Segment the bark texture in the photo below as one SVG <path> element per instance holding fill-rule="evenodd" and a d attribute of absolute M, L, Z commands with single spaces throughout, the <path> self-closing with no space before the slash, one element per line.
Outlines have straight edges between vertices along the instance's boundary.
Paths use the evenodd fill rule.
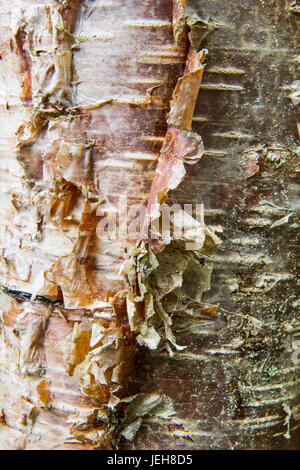
<path fill-rule="evenodd" d="M 144 351 L 139 357 L 138 364 L 140 390 L 155 390 L 172 398 L 176 414 L 171 425 L 152 419 L 135 438 L 135 448 L 220 449 L 300 449 L 299 414 L 299 366 L 292 359 L 299 333 L 299 134 L 298 125 L 299 83 L 297 79 L 299 60 L 299 17 L 296 2 L 268 0 L 201 1 L 189 1 L 192 12 L 196 12 L 188 22 L 193 26 L 193 44 L 209 49 L 192 127 L 203 137 L 205 154 L 196 166 L 188 168 L 185 182 L 170 195 L 171 200 L 189 203 L 203 201 L 205 208 L 205 220 L 220 230 L 221 246 L 211 258 L 214 262 L 210 291 L 205 293 L 203 300 L 220 306 L 218 310 L 207 322 L 188 317 L 178 322 L 176 338 L 179 344 L 188 345 L 188 349 L 177 353 L 171 358 L 165 353 Z"/>
<path fill-rule="evenodd" d="M 295 2 L 268 0 L 190 2 L 195 14 L 184 13 L 184 1 L 44 1 L 22 0 L 8 3 L 1 1 L 1 128 L 0 133 L 1 235 L 0 447 L 11 449 L 88 449 L 123 448 L 140 449 L 299 448 L 299 366 L 291 359 L 299 330 L 299 289 L 296 278 L 297 234 L 299 219 L 297 184 L 299 151 L 295 105 L 299 100 L 295 70 L 300 58 L 297 46 L 298 8 Z M 196 241 L 187 233 L 178 241 L 153 242 L 147 238 L 148 225 L 159 218 L 159 209 L 166 199 L 182 203 L 204 202 L 207 225 L 192 218 L 188 221 L 198 239 L 191 249 L 185 249 L 185 243 Z M 148 201 L 141 240 L 106 240 L 96 235 L 102 209 L 114 216 L 121 196 L 127 196 L 129 209 Z M 210 50 L 194 119 L 193 114 L 207 51 L 202 46 Z"/>

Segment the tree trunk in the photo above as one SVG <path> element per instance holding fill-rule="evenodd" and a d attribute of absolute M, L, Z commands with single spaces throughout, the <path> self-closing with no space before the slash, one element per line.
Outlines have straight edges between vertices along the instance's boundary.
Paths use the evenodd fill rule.
<path fill-rule="evenodd" d="M 299 84 L 295 76 L 299 55 L 297 47 L 299 8 L 295 2 L 271 0 L 230 0 L 192 1 L 184 12 L 184 0 L 43 1 L 28 0 L 1 2 L 1 185 L 1 227 L 0 448 L 6 449 L 300 449 L 299 336 L 299 288 L 296 276 L 299 218 L 297 191 L 299 157 L 296 106 L 299 102 Z M 200 219 L 192 213 L 185 219 L 180 208 L 170 217 L 173 233 L 162 237 L 164 203 L 200 204 Z M 138 238 L 128 227 L 140 211 Z M 203 81 L 193 115 L 202 75 Z M 153 237 L 153 226 L 160 235 Z"/>

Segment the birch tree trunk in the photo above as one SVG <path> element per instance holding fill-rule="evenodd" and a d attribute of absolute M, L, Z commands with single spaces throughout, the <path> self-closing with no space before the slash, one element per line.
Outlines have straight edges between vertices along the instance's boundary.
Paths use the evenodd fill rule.
<path fill-rule="evenodd" d="M 297 284 L 299 148 L 296 107 L 299 102 L 299 84 L 297 80 L 299 8 L 295 2 L 271 0 L 231 0 L 191 1 L 186 11 L 184 0 L 43 1 L 28 0 L 0 2 L 1 102 L 0 158 L 1 228 L 0 447 L 6 449 L 293 449 L 300 448 L 299 329 L 299 288 Z M 204 204 L 205 220 L 187 219 L 194 236 L 154 240 L 148 235 L 151 224 L 160 229 L 162 207 L 164 202 Z M 137 239 L 124 232 L 123 215 L 125 200 L 130 221 L 139 207 L 141 236 Z M 98 233 L 104 212 L 117 227 L 118 235 Z M 172 217 L 173 229 L 180 219 Z"/>

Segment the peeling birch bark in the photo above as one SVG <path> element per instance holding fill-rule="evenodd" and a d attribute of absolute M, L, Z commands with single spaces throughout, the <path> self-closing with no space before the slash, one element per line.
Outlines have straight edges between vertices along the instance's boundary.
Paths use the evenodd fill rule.
<path fill-rule="evenodd" d="M 186 36 L 178 23 L 184 24 L 182 2 L 173 2 L 104 2 L 88 4 L 81 2 L 24 2 L 1 5 L 2 20 L 3 76 L 2 99 L 4 103 L 3 118 L 7 124 L 1 139 L 4 153 L 1 186 L 3 198 L 1 235 L 2 333 L 1 376 L 3 413 L 1 439 L 3 448 L 98 448 L 111 448 L 117 445 L 121 435 L 133 438 L 145 414 L 169 401 L 161 396 L 135 395 L 131 384 L 134 373 L 134 360 L 138 344 L 126 301 L 129 286 L 120 270 L 129 250 L 127 239 L 102 241 L 96 234 L 101 210 L 117 211 L 118 196 L 127 196 L 130 205 L 147 201 L 155 165 L 166 130 L 166 115 L 173 89 L 186 61 Z M 198 91 L 195 87 L 192 108 Z M 181 144 L 183 154 L 186 142 Z"/>
<path fill-rule="evenodd" d="M 0 2 L 1 60 L 1 150 L 0 171 L 1 210 L 0 237 L 1 328 L 0 347 L 0 448 L 9 449 L 218 448 L 296 447 L 299 442 L 299 366 L 291 366 L 291 353 L 298 323 L 293 311 L 286 313 L 287 308 L 297 307 L 296 286 L 290 284 L 286 308 L 276 285 L 295 281 L 294 272 L 274 269 L 278 258 L 256 252 L 232 253 L 227 241 L 219 251 L 220 214 L 239 189 L 240 179 L 229 176 L 233 186 L 223 198 L 224 177 L 211 175 L 213 164 L 195 164 L 209 153 L 200 136 L 211 137 L 201 128 L 198 136 L 192 124 L 202 123 L 202 115 L 193 117 L 207 53 L 202 41 L 227 28 L 225 19 L 186 15 L 184 0 L 140 1 L 24 1 Z M 168 200 L 182 200 L 180 191 L 186 191 L 190 201 L 198 202 L 190 171 L 203 174 L 200 186 L 208 189 L 203 198 L 212 226 L 205 225 L 203 212 L 199 221 L 178 211 L 172 218 L 173 230 L 188 227 L 180 239 L 151 240 L 148 227 L 160 227 L 162 206 Z M 277 173 L 287 160 L 292 170 L 295 166 L 290 149 L 283 149 L 274 141 L 260 143 L 251 138 L 241 157 L 244 179 L 274 177 L 281 184 Z M 260 213 L 268 220 L 275 214 L 279 216 L 265 225 L 281 231 L 297 213 L 293 206 L 280 213 L 275 200 L 254 204 L 245 197 L 246 220 L 241 222 L 240 245 L 252 247 L 255 227 L 264 227 Z M 141 221 L 144 230 L 138 242 L 124 231 L 122 239 L 102 239 L 98 230 L 104 212 L 113 218 L 119 209 L 119 197 L 127 201 L 129 215 L 147 202 L 147 209 Z M 241 84 L 203 82 L 202 90 L 239 91 Z M 217 63 L 211 74 L 239 76 L 245 71 L 235 66 L 224 67 Z M 271 0 L 268 10 L 295 16 L 298 8 L 293 3 L 284 9 Z M 261 296 L 270 291 L 263 299 L 269 311 L 265 323 L 258 306 Z M 238 307 L 228 307 L 228 290 L 234 294 Z M 228 264 L 241 267 L 242 274 L 234 278 Z M 183 391 L 172 385 L 176 376 L 182 381 Z M 275 370 L 270 366 L 274 352 L 278 351 Z M 292 175 L 286 172 L 286 184 L 295 184 Z M 214 100 L 202 101 L 201 91 L 200 102 L 214 108 Z M 211 282 L 213 261 L 218 267 Z M 181 184 L 186 175 L 191 186 Z M 258 303 L 245 302 L 252 295 Z M 231 214 L 226 224 L 235 223 Z M 252 266 L 259 267 L 254 276 Z"/>
<path fill-rule="evenodd" d="M 153 417 L 146 418 L 135 440 L 125 448 L 148 449 L 299 449 L 299 362 L 295 362 L 299 349 L 299 288 L 297 284 L 297 264 L 299 249 L 299 155 L 298 106 L 299 18 L 295 1 L 217 1 L 202 2 L 191 0 L 189 4 L 189 37 L 195 49 L 207 48 L 206 64 L 192 126 L 203 138 L 204 154 L 196 166 L 186 166 L 186 178 L 180 186 L 168 194 L 170 202 L 204 203 L 206 222 L 218 229 L 222 244 L 210 259 L 214 266 L 211 278 L 211 289 L 205 292 L 201 301 L 218 307 L 214 314 L 205 319 L 187 315 L 187 309 L 173 317 L 173 329 L 178 345 L 189 345 L 184 351 L 174 351 L 171 358 L 166 350 L 141 351 L 137 363 L 139 374 L 137 380 L 140 390 L 168 395 L 173 401 L 175 414 L 168 423 Z"/>

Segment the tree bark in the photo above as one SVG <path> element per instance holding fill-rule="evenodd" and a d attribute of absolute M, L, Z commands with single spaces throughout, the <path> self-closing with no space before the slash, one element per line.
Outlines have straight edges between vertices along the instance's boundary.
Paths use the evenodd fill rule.
<path fill-rule="evenodd" d="M 298 246 L 299 208 L 297 193 L 299 155 L 296 106 L 300 99 L 296 77 L 299 12 L 295 2 L 270 0 L 191 1 L 186 11 L 182 0 L 54 1 L 23 0 L 8 3 L 1 0 L 1 168 L 1 227 L 0 448 L 5 449 L 299 449 L 300 371 L 297 354 L 299 291 L 296 275 Z M 188 219 L 197 236 L 154 240 L 149 235 L 149 225 L 160 220 L 160 212 L 165 202 L 204 204 L 206 223 Z M 121 199 L 127 203 L 130 220 L 138 206 L 149 205 L 141 220 L 143 230 L 140 239 L 98 235 L 104 211 L 114 221 Z M 118 234 L 122 233 L 122 217 L 119 213 Z M 193 115 L 202 75 L 203 81 Z"/>

